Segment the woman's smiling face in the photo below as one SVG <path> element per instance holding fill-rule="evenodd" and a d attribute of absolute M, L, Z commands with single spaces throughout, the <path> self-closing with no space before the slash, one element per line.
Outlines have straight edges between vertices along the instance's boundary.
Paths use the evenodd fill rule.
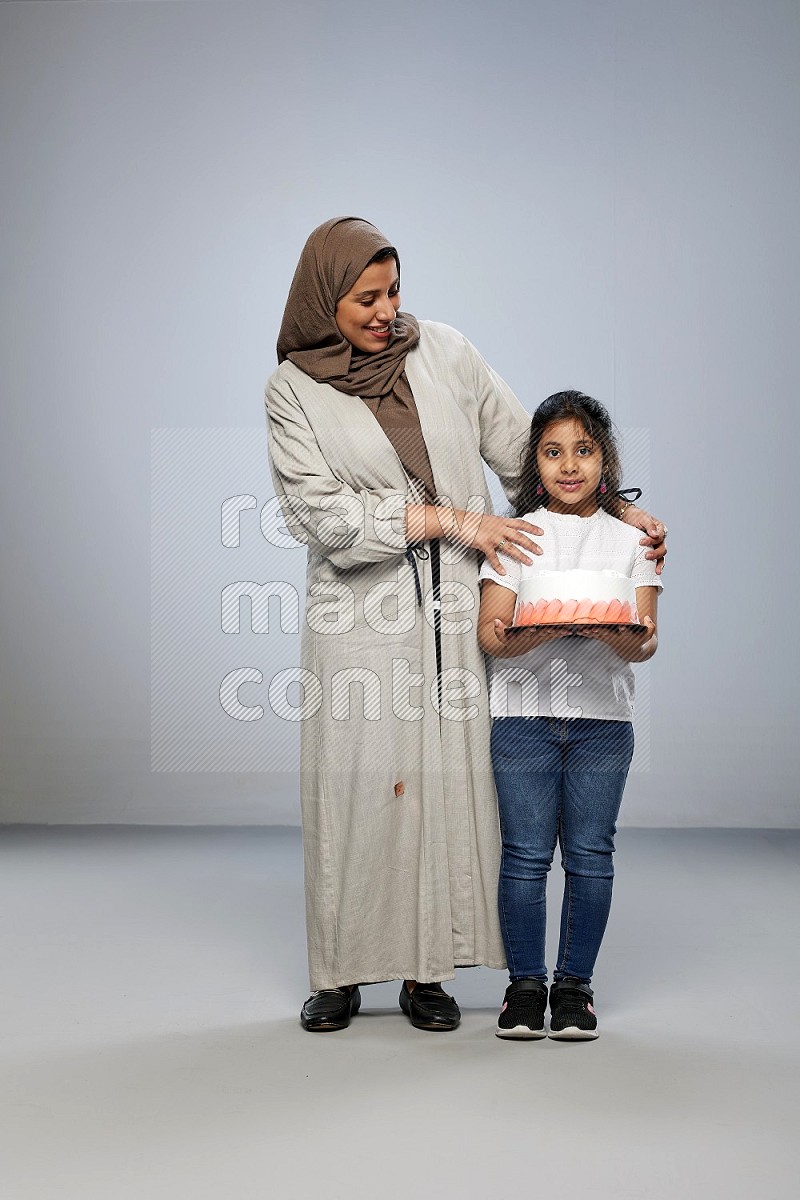
<path fill-rule="evenodd" d="M 382 261 L 369 264 L 362 273 L 348 293 L 339 300 L 336 306 L 335 318 L 338 329 L 351 345 L 363 352 L 372 353 L 384 348 L 388 344 L 395 315 L 400 306 L 399 275 L 396 260 L 391 257 Z"/>
<path fill-rule="evenodd" d="M 597 489 L 602 475 L 603 463 L 602 450 L 587 433 L 581 423 L 574 418 L 565 418 L 551 423 L 543 431 L 537 449 L 537 466 L 544 489 L 551 498 L 548 507 L 553 511 L 588 516 L 597 509 Z"/>

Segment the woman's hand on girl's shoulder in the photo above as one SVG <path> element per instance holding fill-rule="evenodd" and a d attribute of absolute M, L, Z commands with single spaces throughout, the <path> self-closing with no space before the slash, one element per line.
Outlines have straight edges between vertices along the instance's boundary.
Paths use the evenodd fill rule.
<path fill-rule="evenodd" d="M 464 531 L 468 534 L 469 544 L 483 553 L 490 566 L 500 575 L 507 574 L 497 554 L 500 550 L 507 556 L 527 565 L 534 561 L 533 556 L 543 554 L 541 547 L 533 540 L 533 536 L 540 536 L 545 532 L 542 528 L 523 519 L 498 516 L 490 514 L 467 514 L 458 541 L 464 540 Z"/>
<path fill-rule="evenodd" d="M 627 507 L 621 518 L 623 522 L 643 531 L 647 535 L 640 540 L 639 545 L 651 547 L 645 555 L 647 559 L 656 561 L 656 572 L 659 576 L 664 570 L 667 551 L 666 541 L 667 529 L 665 524 L 637 506 L 632 505 Z"/>

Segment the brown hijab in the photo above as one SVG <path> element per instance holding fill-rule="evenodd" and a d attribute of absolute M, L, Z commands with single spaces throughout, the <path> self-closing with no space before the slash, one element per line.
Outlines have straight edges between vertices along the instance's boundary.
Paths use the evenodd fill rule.
<path fill-rule="evenodd" d="M 411 314 L 398 312 L 388 344 L 382 349 L 370 354 L 359 353 L 341 334 L 335 322 L 336 304 L 351 288 L 376 253 L 383 249 L 391 249 L 399 266 L 397 251 L 373 225 L 359 218 L 343 217 L 327 221 L 312 232 L 303 249 L 290 289 L 277 344 L 278 361 L 288 359 L 318 382 L 324 382 L 347 394 L 377 398 L 392 392 L 405 367 L 406 353 L 419 342 L 419 325 Z"/>

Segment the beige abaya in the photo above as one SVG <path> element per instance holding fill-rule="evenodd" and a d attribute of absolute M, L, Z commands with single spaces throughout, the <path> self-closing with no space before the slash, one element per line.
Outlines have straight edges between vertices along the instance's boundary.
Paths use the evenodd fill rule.
<path fill-rule="evenodd" d="M 476 552 L 441 541 L 442 702 L 437 695 L 430 559 L 417 560 L 424 603 L 420 608 L 403 532 L 402 508 L 409 498 L 409 479 L 393 446 L 362 399 L 314 379 L 287 358 L 268 381 L 266 399 L 271 467 L 277 494 L 285 496 L 286 524 L 308 546 L 306 606 L 301 649 L 306 713 L 301 725 L 301 788 L 309 965 L 312 990 L 398 978 L 431 982 L 451 978 L 457 965 L 505 966 L 497 913 L 499 829 L 489 750 L 489 718 L 483 656 L 476 635 L 479 596 Z M 407 352 L 404 363 L 438 491 L 458 509 L 482 504 L 492 512 L 483 464 L 498 474 L 507 492 L 514 481 L 531 420 L 513 394 L 460 333 L 443 324 L 419 322 L 419 339 Z"/>

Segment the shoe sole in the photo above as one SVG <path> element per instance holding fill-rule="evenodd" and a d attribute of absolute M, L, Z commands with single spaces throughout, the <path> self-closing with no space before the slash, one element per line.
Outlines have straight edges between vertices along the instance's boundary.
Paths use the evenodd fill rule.
<path fill-rule="evenodd" d="M 414 1028 L 426 1031 L 437 1031 L 441 1032 L 452 1031 L 459 1027 L 460 1021 L 454 1024 L 434 1023 L 436 1022 L 425 1023 L 415 1020 L 409 1016 L 410 1022 Z"/>
<path fill-rule="evenodd" d="M 308 1032 L 327 1032 L 336 1031 L 347 1028 L 351 1021 L 340 1023 L 306 1023 L 301 1020 L 301 1024 L 303 1029 Z"/>
<path fill-rule="evenodd" d="M 599 1030 L 586 1030 L 573 1026 L 569 1026 L 561 1030 L 553 1031 L 552 1028 L 549 1032 L 549 1037 L 555 1040 L 595 1040 L 599 1035 Z"/>
<path fill-rule="evenodd" d="M 525 1025 L 519 1025 L 509 1028 L 502 1028 L 498 1025 L 495 1031 L 496 1036 L 500 1038 L 514 1040 L 537 1040 L 547 1037 L 547 1031 L 543 1029 L 539 1030 L 535 1030 Z"/>

